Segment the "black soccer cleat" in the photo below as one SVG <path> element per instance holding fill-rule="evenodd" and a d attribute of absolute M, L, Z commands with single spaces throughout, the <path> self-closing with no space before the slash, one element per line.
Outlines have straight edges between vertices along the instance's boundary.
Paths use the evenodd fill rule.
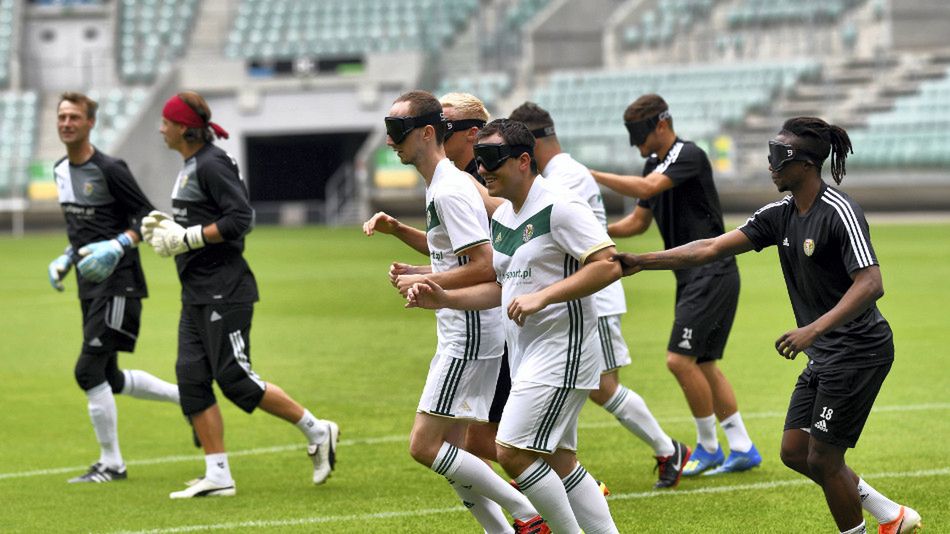
<path fill-rule="evenodd" d="M 689 447 L 675 440 L 672 440 L 674 451 L 672 455 L 664 457 L 656 457 L 656 466 L 654 472 L 659 471 L 658 480 L 654 485 L 654 489 L 661 489 L 672 488 L 677 486 L 685 466 L 691 455 L 691 451 Z"/>
<path fill-rule="evenodd" d="M 99 462 L 95 462 L 86 473 L 68 480 L 68 483 L 103 483 L 118 480 L 123 480 L 127 479 L 127 471 L 124 465 L 118 470 L 108 468 Z"/>

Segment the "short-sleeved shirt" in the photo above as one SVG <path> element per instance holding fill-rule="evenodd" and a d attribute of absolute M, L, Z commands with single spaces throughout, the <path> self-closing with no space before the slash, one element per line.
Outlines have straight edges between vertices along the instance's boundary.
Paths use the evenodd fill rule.
<path fill-rule="evenodd" d="M 95 149 L 91 159 L 80 165 L 72 165 L 65 156 L 54 165 L 54 176 L 58 190 L 59 201 L 66 221 L 68 238 L 74 253 L 73 261 L 79 261 L 78 252 L 81 247 L 90 243 L 112 239 L 129 229 L 139 232 L 140 220 L 152 210 L 153 206 L 141 190 L 124 161 L 108 156 Z M 77 271 L 79 297 L 83 299 L 116 296 L 143 298 L 147 296 L 147 288 L 137 247 L 125 252 L 110 277 L 98 284 L 84 279 Z"/>
<path fill-rule="evenodd" d="M 709 160 L 705 152 L 692 142 L 677 138 L 662 161 L 654 154 L 645 163 L 643 177 L 653 173 L 660 173 L 670 178 L 674 186 L 648 199 L 640 199 L 637 205 L 651 210 L 667 250 L 696 240 L 716 237 L 724 233 L 722 211 Z M 684 284 L 702 276 L 725 273 L 737 269 L 734 258 L 729 257 L 702 266 L 674 271 L 678 283 Z"/>
<path fill-rule="evenodd" d="M 502 308 L 506 309 L 515 297 L 536 292 L 570 276 L 583 266 L 591 254 L 613 245 L 603 226 L 594 216 L 586 202 L 572 193 L 550 183 L 545 178 L 536 177 L 520 211 L 516 213 L 510 201 L 503 203 L 493 214 L 492 228 L 494 255 L 493 261 L 498 283 L 502 286 Z M 568 302 L 552 304 L 527 318 L 523 326 L 504 320 L 513 382 L 532 382 L 556 387 L 595 389 L 600 385 L 601 357 L 597 326 L 598 312 L 592 295 Z"/>
<path fill-rule="evenodd" d="M 759 209 L 739 230 L 748 237 L 757 251 L 772 245 L 777 246 L 779 257 L 797 324 L 801 327 L 810 324 L 838 304 L 853 282 L 851 275 L 859 270 L 879 264 L 870 240 L 869 227 L 861 207 L 844 193 L 823 183 L 814 203 L 806 214 L 800 215 L 792 195 Z M 892 331 L 875 304 L 854 319 L 819 337 L 805 352 L 816 366 L 867 367 L 893 361 L 893 346 Z"/>
<path fill-rule="evenodd" d="M 225 241 L 221 243 L 207 243 L 205 247 L 180 254 L 175 257 L 178 273 L 182 286 L 182 303 L 190 305 L 202 305 L 222 302 L 237 303 L 258 301 L 258 290 L 253 274 L 243 256 L 244 236 L 253 228 L 254 212 L 250 204 L 247 191 L 234 158 L 215 145 L 208 143 L 186 161 L 176 180 L 172 195 L 173 216 L 176 222 L 185 227 L 196 225 L 206 226 L 215 223 Z"/>
<path fill-rule="evenodd" d="M 465 251 L 475 246 L 489 244 L 488 220 L 483 201 L 469 176 L 455 167 L 449 159 L 442 159 L 437 165 L 433 176 L 426 190 L 426 236 L 433 273 L 443 272 L 458 268 L 469 261 Z M 445 353 L 454 357 L 470 360 L 502 357 L 504 337 L 500 307 L 488 310 L 476 311 L 441 309 L 436 311 L 439 353 Z"/>
<path fill-rule="evenodd" d="M 605 208 L 601 191 L 588 168 L 575 160 L 568 153 L 559 153 L 549 160 L 542 173 L 545 178 L 572 191 L 588 203 L 598 221 L 606 229 L 607 221 Z M 623 314 L 627 312 L 625 296 L 622 283 L 618 280 L 595 294 L 594 298 L 597 306 L 599 316 L 607 316 Z"/>

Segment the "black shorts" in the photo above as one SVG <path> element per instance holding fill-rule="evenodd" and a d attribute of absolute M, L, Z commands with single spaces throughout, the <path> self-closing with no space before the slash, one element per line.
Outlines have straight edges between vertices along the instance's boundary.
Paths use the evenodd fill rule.
<path fill-rule="evenodd" d="M 488 420 L 491 424 L 500 422 L 503 411 L 511 390 L 511 383 L 510 370 L 508 358 L 508 349 L 507 344 L 505 344 L 495 392 L 493 398 L 489 413 Z"/>
<path fill-rule="evenodd" d="M 142 307 L 140 298 L 119 296 L 84 299 L 80 300 L 83 318 L 83 353 L 94 354 L 108 353 L 117 351 L 130 352 L 134 351 L 139 330 Z"/>
<path fill-rule="evenodd" d="M 179 325 L 178 354 L 176 373 L 180 394 L 182 411 L 187 415 L 198 414 L 216 403 L 212 382 L 216 382 L 226 397 L 243 410 L 250 413 L 259 405 L 265 390 L 265 382 L 251 369 L 249 336 L 253 311 L 253 303 L 222 303 L 205 305 L 183 305 Z"/>
<path fill-rule="evenodd" d="M 807 366 L 799 377 L 792 394 L 786 418 L 784 430 L 807 429 L 815 439 L 838 446 L 852 448 L 856 445 L 880 389 L 891 367 L 892 361 L 879 366 L 855 369 L 832 369 L 816 370 Z"/>
<path fill-rule="evenodd" d="M 738 269 L 730 272 L 702 277 L 682 285 L 677 285 L 674 323 L 667 348 L 669 352 L 695 357 L 699 363 L 721 359 L 736 314 L 740 285 Z"/>

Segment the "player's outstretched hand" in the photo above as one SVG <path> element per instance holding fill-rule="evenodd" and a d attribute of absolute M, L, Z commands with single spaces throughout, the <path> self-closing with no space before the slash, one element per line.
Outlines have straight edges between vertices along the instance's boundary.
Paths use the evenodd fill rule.
<path fill-rule="evenodd" d="M 619 253 L 614 255 L 610 259 L 610 261 L 615 261 L 621 264 L 623 276 L 629 276 L 637 273 L 643 270 L 637 255 L 628 253 Z"/>
<path fill-rule="evenodd" d="M 376 231 L 384 234 L 390 234 L 394 233 L 399 224 L 397 219 L 383 212 L 378 212 L 363 224 L 363 231 L 366 236 L 372 236 Z"/>
<path fill-rule="evenodd" d="M 72 247 L 68 245 L 63 254 L 58 257 L 51 262 L 48 267 L 48 275 L 50 284 L 52 288 L 61 292 L 65 290 L 62 281 L 71 269 L 72 265 Z"/>
<path fill-rule="evenodd" d="M 426 279 L 424 274 L 402 274 L 397 277 L 395 284 L 395 286 L 399 292 L 403 297 L 407 297 L 409 289 L 414 285 L 418 283 L 422 283 Z"/>
<path fill-rule="evenodd" d="M 785 333 L 776 340 L 775 347 L 778 353 L 785 358 L 790 360 L 794 360 L 798 353 L 811 346 L 819 334 L 807 324 L 805 327 L 798 328 Z"/>
<path fill-rule="evenodd" d="M 446 307 L 448 296 L 445 290 L 436 283 L 429 279 L 425 278 L 422 281 L 413 285 L 408 290 L 406 294 L 407 301 L 406 308 L 440 309 Z"/>
<path fill-rule="evenodd" d="M 519 326 L 524 326 L 527 317 L 545 308 L 547 304 L 541 296 L 537 293 L 531 293 L 516 297 L 512 300 L 507 309 L 508 317 Z"/>
<path fill-rule="evenodd" d="M 394 287 L 398 287 L 397 280 L 401 275 L 412 274 L 426 274 L 430 271 L 427 267 L 415 266 L 398 262 L 393 262 L 390 267 L 389 274 L 389 278 L 391 283 Z"/>

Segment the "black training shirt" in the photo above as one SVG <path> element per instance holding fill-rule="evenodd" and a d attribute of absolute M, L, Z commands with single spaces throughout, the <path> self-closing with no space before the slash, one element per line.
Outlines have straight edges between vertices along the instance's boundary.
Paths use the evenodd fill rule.
<path fill-rule="evenodd" d="M 771 245 L 777 246 L 785 281 L 798 326 L 802 327 L 813 322 L 836 305 L 852 285 L 851 273 L 878 264 L 870 239 L 869 228 L 862 209 L 848 195 L 823 183 L 814 203 L 807 213 L 799 215 L 792 195 L 761 208 L 739 229 L 749 238 L 757 251 Z M 876 305 L 872 305 L 853 320 L 819 337 L 811 348 L 805 350 L 815 365 L 859 368 L 880 365 L 893 359 L 892 331 Z"/>
<path fill-rule="evenodd" d="M 724 233 L 723 217 L 718 195 L 713 179 L 711 165 L 705 152 L 692 142 L 677 138 L 664 159 L 660 161 L 655 154 L 646 161 L 642 175 L 647 176 L 652 173 L 661 173 L 670 178 L 674 186 L 650 198 L 638 200 L 638 206 L 651 210 L 667 250 L 696 240 L 716 237 Z M 679 285 L 703 276 L 727 273 L 737 269 L 733 256 L 702 266 L 674 271 Z"/>
<path fill-rule="evenodd" d="M 66 223 L 68 239 L 73 249 L 73 261 L 77 263 L 81 259 L 78 254 L 81 247 L 94 242 L 113 239 L 120 233 L 130 229 L 138 233 L 141 218 L 154 208 L 141 190 L 124 161 L 106 155 L 96 150 L 91 158 L 81 165 L 73 165 L 64 157 L 55 163 L 54 176 L 57 185 L 59 199 Z M 85 279 L 77 272 L 79 298 L 83 299 L 116 296 L 143 298 L 147 296 L 147 288 L 137 247 L 124 254 L 113 273 L 101 283 L 94 283 Z"/>
<path fill-rule="evenodd" d="M 176 180 L 172 196 L 174 220 L 185 227 L 215 223 L 225 242 L 216 244 L 208 243 L 205 247 L 177 255 L 175 259 L 182 286 L 182 304 L 196 305 L 223 302 L 236 303 L 257 301 L 258 293 L 255 278 L 243 256 L 245 235 L 251 230 L 254 220 L 254 212 L 250 205 L 247 190 L 241 178 L 237 164 L 229 154 L 209 142 L 194 155 L 186 160 Z"/>

